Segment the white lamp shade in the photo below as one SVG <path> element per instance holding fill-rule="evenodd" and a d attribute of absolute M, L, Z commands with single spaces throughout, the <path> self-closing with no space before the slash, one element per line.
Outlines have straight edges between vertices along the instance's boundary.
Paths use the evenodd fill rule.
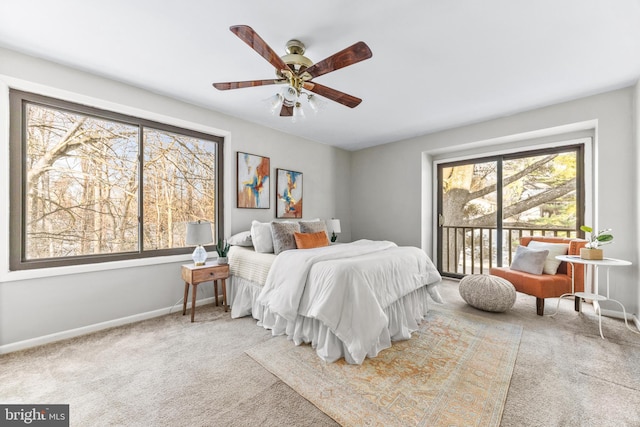
<path fill-rule="evenodd" d="M 298 120 L 306 118 L 305 117 L 304 112 L 302 109 L 300 102 L 296 102 L 294 107 L 293 109 L 292 118 L 292 122 L 294 122 L 294 123 Z"/>
<path fill-rule="evenodd" d="M 317 100 L 315 96 L 312 95 L 308 97 L 308 103 L 311 109 L 316 113 L 319 111 L 319 106 Z"/>
<path fill-rule="evenodd" d="M 283 90 L 283 91 L 282 95 L 284 99 L 283 100 L 284 104 L 288 106 L 294 106 L 298 95 L 295 89 L 289 86 Z"/>
<path fill-rule="evenodd" d="M 336 233 L 340 233 L 341 231 L 340 220 L 338 219 L 331 219 L 329 222 L 329 226 L 332 232 Z"/>
<path fill-rule="evenodd" d="M 186 245 L 202 245 L 211 243 L 213 239 L 211 223 L 207 221 L 197 221 L 195 222 L 190 222 L 187 224 L 187 228 Z"/>
<path fill-rule="evenodd" d="M 283 103 L 284 97 L 280 94 L 278 93 L 274 95 L 269 99 L 271 112 L 273 114 L 279 113 Z"/>

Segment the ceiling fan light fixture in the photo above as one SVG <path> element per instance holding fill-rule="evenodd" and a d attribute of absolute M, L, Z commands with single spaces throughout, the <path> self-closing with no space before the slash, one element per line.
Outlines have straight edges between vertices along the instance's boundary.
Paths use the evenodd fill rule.
<path fill-rule="evenodd" d="M 284 100 L 283 96 L 279 93 L 276 93 L 268 99 L 271 113 L 274 115 L 280 111 L 282 105 Z"/>
<path fill-rule="evenodd" d="M 320 106 L 317 98 L 313 95 L 309 95 L 307 100 L 309 105 L 313 112 L 317 114 L 320 108 Z"/>
<path fill-rule="evenodd" d="M 297 92 L 293 87 L 289 86 L 284 89 L 282 94 L 285 105 L 289 106 L 293 106 L 297 100 L 298 94 Z"/>
<path fill-rule="evenodd" d="M 296 102 L 293 109 L 292 120 L 293 124 L 294 123 L 298 120 L 304 119 L 305 115 L 300 103 L 301 102 Z"/>

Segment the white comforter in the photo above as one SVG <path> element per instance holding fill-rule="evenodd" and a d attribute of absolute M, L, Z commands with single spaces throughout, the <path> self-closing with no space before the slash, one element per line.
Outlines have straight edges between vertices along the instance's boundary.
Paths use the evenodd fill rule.
<path fill-rule="evenodd" d="M 318 320 L 328 327 L 344 344 L 356 363 L 361 363 L 389 322 L 383 310 L 391 304 L 420 287 L 438 282 L 441 278 L 432 262 L 421 249 L 413 247 L 399 247 L 393 242 L 360 240 L 352 243 L 305 250 L 284 251 L 276 258 L 268 274 L 266 283 L 257 300 L 268 312 L 274 313 L 293 323 L 298 315 Z"/>

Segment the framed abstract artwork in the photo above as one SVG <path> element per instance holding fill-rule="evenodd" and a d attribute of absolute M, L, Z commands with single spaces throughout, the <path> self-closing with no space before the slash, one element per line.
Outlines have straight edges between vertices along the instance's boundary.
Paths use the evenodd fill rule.
<path fill-rule="evenodd" d="M 277 169 L 276 198 L 276 218 L 302 218 L 303 202 L 303 174 L 300 172 L 282 169 Z"/>
<path fill-rule="evenodd" d="M 237 152 L 237 208 L 270 209 L 270 158 L 241 152 Z"/>

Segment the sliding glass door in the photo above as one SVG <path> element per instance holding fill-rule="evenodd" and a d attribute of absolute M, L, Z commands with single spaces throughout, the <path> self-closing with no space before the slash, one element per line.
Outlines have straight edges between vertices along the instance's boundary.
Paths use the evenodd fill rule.
<path fill-rule="evenodd" d="M 584 213 L 584 202 L 582 168 L 583 162 L 582 145 L 549 150 L 503 155 L 438 165 L 438 267 L 442 275 L 456 277 L 471 274 L 487 273 L 492 266 L 508 265 L 521 237 L 527 235 L 578 236 Z"/>

